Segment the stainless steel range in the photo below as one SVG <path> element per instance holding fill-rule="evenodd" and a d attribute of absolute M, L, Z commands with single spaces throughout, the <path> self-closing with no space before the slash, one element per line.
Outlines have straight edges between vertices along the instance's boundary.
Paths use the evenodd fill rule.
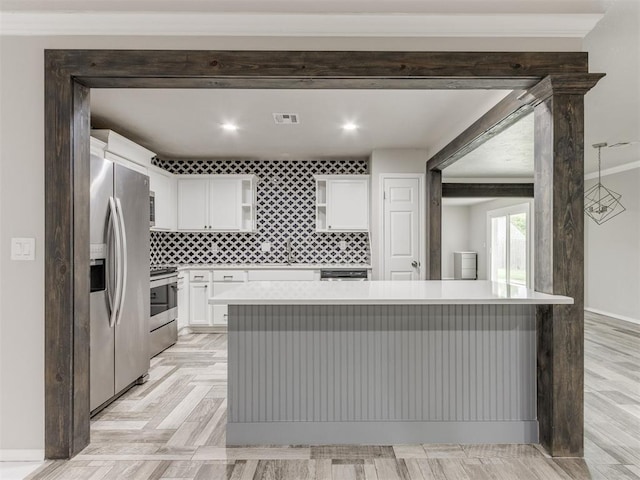
<path fill-rule="evenodd" d="M 149 350 L 151 358 L 177 342 L 177 315 L 178 311 L 177 304 L 177 272 L 176 268 L 163 268 L 161 269 L 152 269 L 150 283 L 150 314 L 149 325 L 150 335 Z"/>

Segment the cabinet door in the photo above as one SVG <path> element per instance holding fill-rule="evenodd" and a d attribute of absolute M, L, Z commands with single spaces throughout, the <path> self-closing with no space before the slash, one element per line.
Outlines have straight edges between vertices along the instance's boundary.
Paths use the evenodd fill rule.
<path fill-rule="evenodd" d="M 242 189 L 241 180 L 237 179 L 221 178 L 223 179 L 211 179 L 209 185 L 209 224 L 211 229 L 221 231 L 237 231 L 241 230 L 241 217 Z"/>
<path fill-rule="evenodd" d="M 228 305 L 213 305 L 212 312 L 213 319 L 212 323 L 215 325 L 227 325 Z M 245 283 L 243 282 L 213 282 L 213 296 L 219 295 L 236 287 Z"/>
<path fill-rule="evenodd" d="M 150 185 L 150 190 L 155 193 L 155 212 L 156 216 L 154 229 L 159 230 L 176 230 L 176 181 L 172 177 L 150 169 L 149 171 Z"/>
<path fill-rule="evenodd" d="M 192 325 L 209 325 L 210 322 L 208 313 L 209 311 L 208 304 L 209 292 L 208 283 L 194 283 L 189 285 L 189 323 Z"/>
<path fill-rule="evenodd" d="M 178 179 L 178 230 L 203 230 L 209 225 L 208 221 L 207 202 L 208 179 L 188 179 Z"/>
<path fill-rule="evenodd" d="M 368 179 L 346 179 L 342 180 L 329 180 L 327 186 L 328 190 L 327 195 L 327 229 L 330 231 L 351 231 L 368 230 L 369 224 L 369 208 Z"/>

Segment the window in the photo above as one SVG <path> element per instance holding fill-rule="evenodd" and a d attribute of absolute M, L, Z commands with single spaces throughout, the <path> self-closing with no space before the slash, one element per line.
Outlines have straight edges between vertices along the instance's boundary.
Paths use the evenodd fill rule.
<path fill-rule="evenodd" d="M 530 204 L 526 203 L 488 212 L 488 240 L 489 278 L 493 281 L 531 287 L 533 278 L 532 271 L 532 256 L 531 251 L 532 229 L 530 218 Z"/>

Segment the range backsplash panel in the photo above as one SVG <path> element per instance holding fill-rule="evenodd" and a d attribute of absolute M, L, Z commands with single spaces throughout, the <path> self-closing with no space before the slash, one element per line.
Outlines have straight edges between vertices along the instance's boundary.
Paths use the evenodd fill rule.
<path fill-rule="evenodd" d="M 179 161 L 155 159 L 153 164 L 175 174 L 256 174 L 260 179 L 257 188 L 257 231 L 253 233 L 177 232 L 151 232 L 151 265 L 238 263 L 286 263 L 286 239 L 290 237 L 296 263 L 370 263 L 370 252 L 369 237 L 367 233 L 315 233 L 315 181 L 313 176 L 317 174 L 368 174 L 368 160 L 259 161 L 255 160 L 204 161 Z M 264 242 L 271 242 L 271 252 L 262 252 L 261 247 Z M 344 240 L 348 247 L 344 250 L 339 250 L 339 243 Z"/>

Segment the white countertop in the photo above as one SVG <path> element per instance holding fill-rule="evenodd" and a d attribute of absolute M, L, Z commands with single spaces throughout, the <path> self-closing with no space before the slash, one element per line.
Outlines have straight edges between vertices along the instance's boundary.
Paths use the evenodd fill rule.
<path fill-rule="evenodd" d="M 178 265 L 178 271 L 187 270 L 242 270 L 265 269 L 302 269 L 306 270 L 335 269 L 372 269 L 371 265 L 367 264 L 321 264 L 299 263 L 285 264 L 287 263 L 274 263 L 246 264 L 196 264 Z"/>
<path fill-rule="evenodd" d="M 209 299 L 209 304 L 252 305 L 268 304 L 329 305 L 343 304 L 358 305 L 379 305 L 456 304 L 464 305 L 477 304 L 573 304 L 573 298 L 540 293 L 519 286 L 509 285 L 487 281 L 451 281 L 416 281 L 404 282 L 379 281 L 319 282 L 274 281 L 268 282 L 249 282 Z"/>

